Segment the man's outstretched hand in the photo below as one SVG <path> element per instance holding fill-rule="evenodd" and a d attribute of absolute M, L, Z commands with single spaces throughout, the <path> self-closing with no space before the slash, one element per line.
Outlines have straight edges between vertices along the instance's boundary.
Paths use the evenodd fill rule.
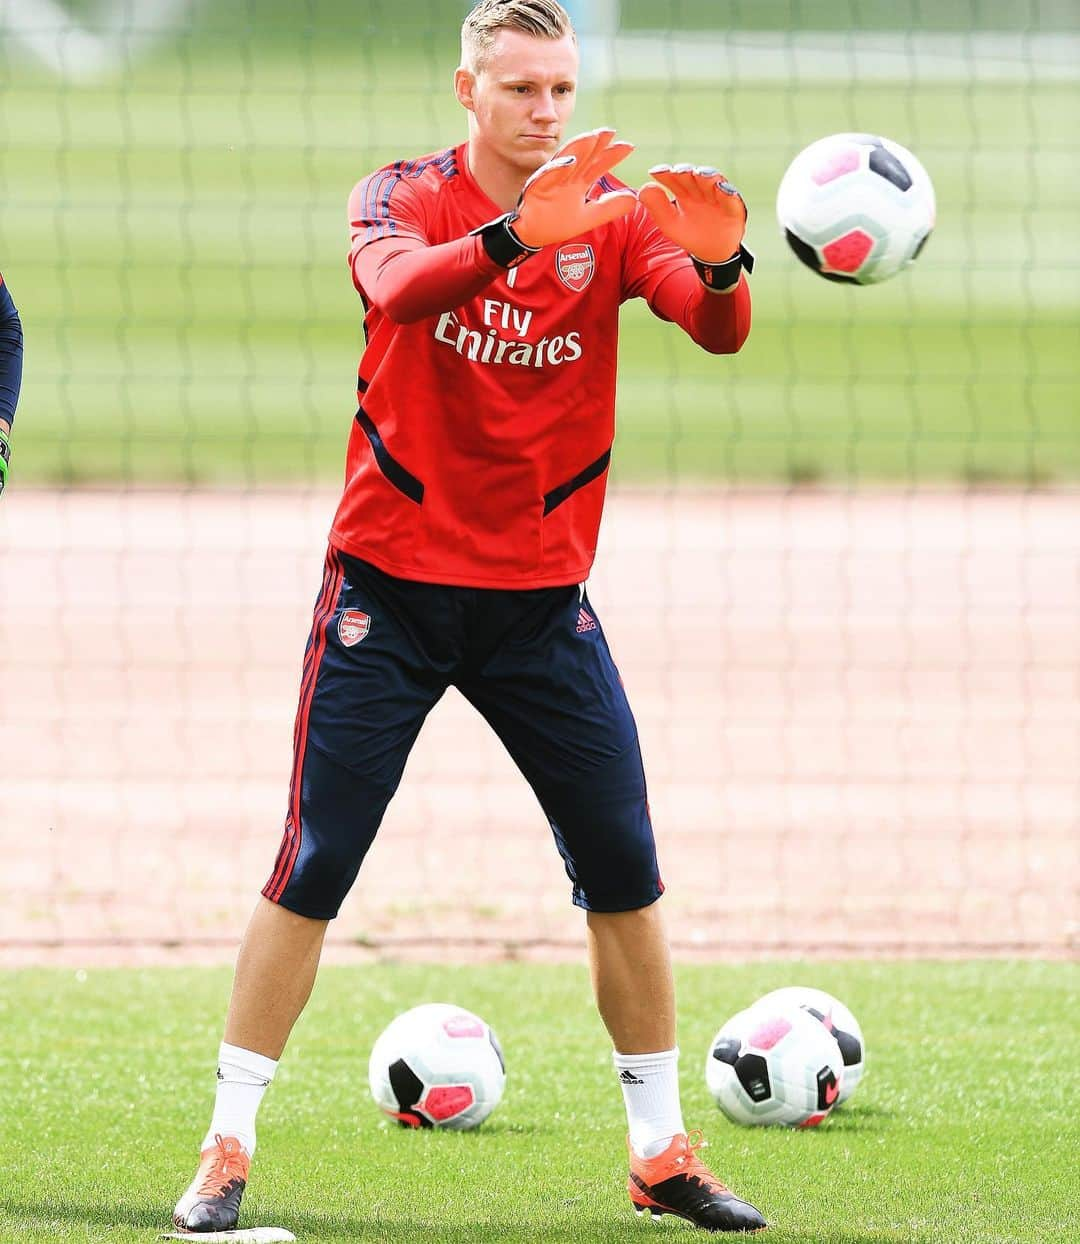
<path fill-rule="evenodd" d="M 722 264 L 738 252 L 745 232 L 747 208 L 738 190 L 713 167 L 660 164 L 649 169 L 651 179 L 638 191 L 638 198 L 665 236 L 698 259 L 710 264 Z"/>
<path fill-rule="evenodd" d="M 524 246 L 533 249 L 565 241 L 627 215 L 635 207 L 635 194 L 629 189 L 607 192 L 593 201 L 586 198 L 595 183 L 635 150 L 632 144 L 614 139 L 614 129 L 602 128 L 579 135 L 568 141 L 553 158 L 531 175 L 525 184 L 510 228 Z"/>

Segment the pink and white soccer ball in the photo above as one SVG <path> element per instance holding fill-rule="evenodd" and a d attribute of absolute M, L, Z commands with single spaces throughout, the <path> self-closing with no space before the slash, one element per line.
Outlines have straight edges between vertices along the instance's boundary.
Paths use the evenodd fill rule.
<path fill-rule="evenodd" d="M 844 1070 L 837 1106 L 849 1100 L 863 1078 L 866 1064 L 866 1047 L 861 1027 L 852 1012 L 839 1000 L 824 990 L 803 986 L 787 986 L 764 995 L 753 1008 L 792 1004 L 801 1007 L 824 1024 L 837 1042 L 843 1058 Z"/>
<path fill-rule="evenodd" d="M 467 1130 L 476 1127 L 486 1119 L 502 1098 L 505 1082 L 505 1064 L 499 1042 L 489 1025 L 472 1012 L 446 1003 L 422 1004 L 398 1015 L 377 1038 L 369 1059 L 369 1087 L 376 1104 L 405 1127 Z"/>
<path fill-rule="evenodd" d="M 922 250 L 936 222 L 936 202 L 932 182 L 925 168 L 912 152 L 892 140 L 871 134 L 841 133 L 817 140 L 798 154 L 787 169 L 779 187 L 776 206 L 779 225 L 793 252 L 804 264 L 826 279 L 865 285 L 885 281 L 913 262 Z"/>
<path fill-rule="evenodd" d="M 705 1073 L 708 1089 L 722 1111 L 733 1122 L 746 1125 L 816 1126 L 825 1120 L 838 1100 L 843 1073 L 842 1055 L 836 1041 L 821 1023 L 798 1005 L 784 1004 L 751 1008 L 736 1014 L 721 1027 L 708 1048 Z"/>

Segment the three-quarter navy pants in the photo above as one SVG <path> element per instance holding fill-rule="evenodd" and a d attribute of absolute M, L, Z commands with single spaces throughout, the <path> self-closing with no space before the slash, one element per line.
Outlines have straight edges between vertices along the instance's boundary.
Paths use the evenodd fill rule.
<path fill-rule="evenodd" d="M 662 893 L 636 725 L 599 621 L 581 585 L 517 591 L 435 585 L 399 579 L 330 547 L 306 652 L 294 737 L 294 759 L 283 841 L 263 896 L 305 917 L 334 918 L 373 840 L 424 719 L 449 685 L 456 686 L 493 728 L 534 791 L 549 822 L 572 885 L 572 902 L 591 911 L 612 912 L 649 906 Z"/>

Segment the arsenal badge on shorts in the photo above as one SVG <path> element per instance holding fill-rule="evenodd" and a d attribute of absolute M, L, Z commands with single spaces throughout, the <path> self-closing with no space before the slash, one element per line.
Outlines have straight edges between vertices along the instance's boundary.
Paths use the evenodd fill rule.
<path fill-rule="evenodd" d="M 346 647 L 352 647 L 364 639 L 369 632 L 371 620 L 369 615 L 359 610 L 346 610 L 340 617 L 338 625 L 338 633 L 341 643 Z"/>
<path fill-rule="evenodd" d="M 592 280 L 595 270 L 595 258 L 592 246 L 578 243 L 573 243 L 559 247 L 555 261 L 557 272 L 563 284 L 576 293 L 583 291 Z"/>

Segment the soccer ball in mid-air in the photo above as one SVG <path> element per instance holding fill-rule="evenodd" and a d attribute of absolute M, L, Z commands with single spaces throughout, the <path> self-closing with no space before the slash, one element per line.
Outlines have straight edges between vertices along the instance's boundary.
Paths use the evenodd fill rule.
<path fill-rule="evenodd" d="M 706 1084 L 720 1108 L 734 1122 L 746 1125 L 816 1126 L 826 1118 L 838 1100 L 844 1068 L 839 1045 L 821 1022 L 797 1005 L 783 1004 L 774 1006 L 754 1006 L 735 1015 L 722 1026 L 710 1044 L 706 1062 Z"/>
<path fill-rule="evenodd" d="M 936 206 L 933 185 L 924 167 L 912 153 L 896 142 L 870 134 L 840 133 L 816 141 L 795 156 L 782 179 L 777 196 L 777 214 L 780 228 L 798 259 L 825 279 L 871 285 L 889 279 L 919 256 L 936 222 Z"/>
<path fill-rule="evenodd" d="M 505 1066 L 499 1042 L 490 1027 L 475 1014 L 449 1004 L 435 1003 L 419 1005 L 397 1016 L 377 1038 L 369 1059 L 369 1086 L 377 1106 L 406 1127 L 466 1130 L 481 1124 L 501 1100 L 505 1082 Z"/>
<path fill-rule="evenodd" d="M 840 1049 L 844 1065 L 840 1092 L 836 1105 L 841 1105 L 852 1096 L 862 1079 L 865 1070 L 866 1048 L 861 1028 L 853 1013 L 840 1001 L 824 990 L 802 986 L 788 986 L 770 992 L 754 1004 L 754 1008 L 790 1004 L 801 1007 L 824 1024 L 834 1037 Z"/>

